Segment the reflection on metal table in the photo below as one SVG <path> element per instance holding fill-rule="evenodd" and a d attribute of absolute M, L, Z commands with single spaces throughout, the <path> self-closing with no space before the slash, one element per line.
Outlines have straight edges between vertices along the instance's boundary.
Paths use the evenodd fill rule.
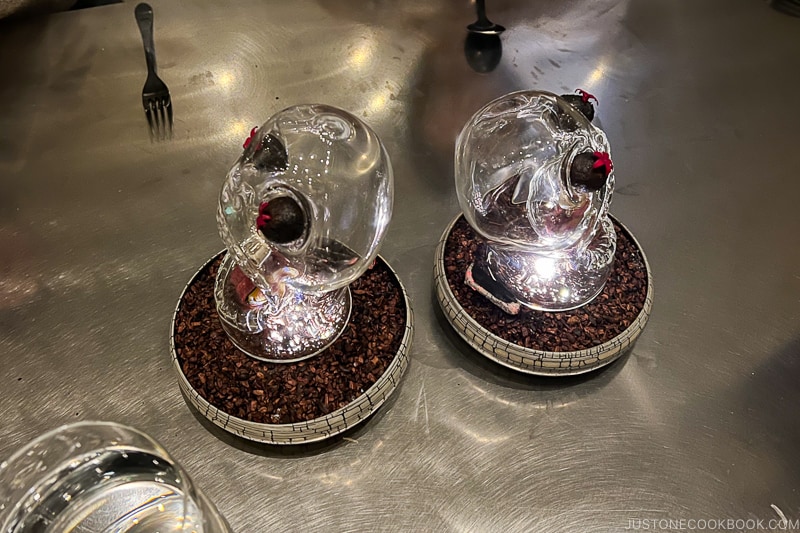
<path fill-rule="evenodd" d="M 174 113 L 173 139 L 151 143 L 140 100 L 145 68 L 132 2 L 0 23 L 0 130 L 0 458 L 47 429 L 75 420 L 102 419 L 127 423 L 147 432 L 169 449 L 237 531 L 298 530 L 617 531 L 632 527 L 668 530 L 690 520 L 800 520 L 800 428 L 794 414 L 800 407 L 800 222 L 795 204 L 800 193 L 791 155 L 800 139 L 790 100 L 799 81 L 800 21 L 758 2 L 494 1 L 486 6 L 490 20 L 505 27 L 499 48 L 476 49 L 465 28 L 475 20 L 475 5 L 465 0 L 241 2 L 153 1 L 160 76 L 170 88 Z M 317 101 L 349 110 L 372 126 L 387 146 L 395 170 L 395 212 L 380 253 L 400 276 L 414 305 L 416 330 L 408 368 L 399 388 L 382 410 L 348 436 L 305 448 L 275 448 L 239 440 L 216 428 L 187 406 L 170 365 L 168 333 L 174 305 L 191 274 L 221 247 L 214 216 L 220 186 L 250 128 L 283 107 Z M 529 88 L 569 93 L 580 87 L 598 96 L 598 119 L 612 146 L 617 184 L 611 212 L 637 236 L 654 274 L 655 300 L 650 322 L 631 352 L 605 369 L 582 377 L 546 379 L 514 373 L 473 352 L 447 325 L 433 296 L 433 254 L 442 231 L 458 212 L 453 176 L 454 137 L 475 110 L 502 93 Z"/>

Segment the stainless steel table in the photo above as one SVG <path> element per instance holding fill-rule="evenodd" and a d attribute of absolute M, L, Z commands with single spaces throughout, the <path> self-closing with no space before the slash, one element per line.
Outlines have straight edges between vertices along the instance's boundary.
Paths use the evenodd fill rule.
<path fill-rule="evenodd" d="M 237 531 L 594 531 L 699 529 L 703 525 L 774 525 L 780 514 L 800 520 L 800 240 L 797 91 L 800 84 L 800 19 L 777 13 L 764 2 L 737 0 L 671 1 L 491 1 L 488 16 L 505 26 L 501 64 L 489 74 L 473 72 L 464 55 L 465 26 L 475 19 L 474 5 L 458 0 L 153 1 L 160 72 L 173 94 L 176 134 L 171 142 L 150 143 L 140 101 L 146 67 L 131 2 L 0 24 L 0 458 L 44 430 L 78 419 L 105 419 L 129 423 L 155 436 L 184 464 Z M 369 122 L 387 144 L 396 172 L 396 211 L 381 252 L 398 272 L 412 297 L 418 323 L 408 372 L 389 404 L 348 438 L 323 446 L 293 449 L 254 445 L 219 431 L 188 409 L 170 366 L 168 335 L 173 308 L 191 273 L 222 247 L 214 217 L 218 189 L 250 128 L 284 106 L 319 101 L 348 109 Z M 599 119 L 612 144 L 618 186 L 611 211 L 637 236 L 650 261 L 656 283 L 652 320 L 631 353 L 606 369 L 582 378 L 546 379 L 514 374 L 478 356 L 456 337 L 439 314 L 432 290 L 433 250 L 443 228 L 458 213 L 452 170 L 454 139 L 461 126 L 480 105 L 506 92 L 530 87 L 569 93 L 580 86 L 599 97 Z"/>

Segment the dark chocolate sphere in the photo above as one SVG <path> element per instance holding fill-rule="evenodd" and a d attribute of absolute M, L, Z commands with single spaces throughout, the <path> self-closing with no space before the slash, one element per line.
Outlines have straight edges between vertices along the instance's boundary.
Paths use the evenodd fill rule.
<path fill-rule="evenodd" d="M 595 113 L 592 103 L 582 95 L 574 94 L 565 94 L 560 97 L 565 100 L 577 110 L 583 114 L 589 121 L 593 120 Z"/>
<path fill-rule="evenodd" d="M 271 134 L 266 134 L 254 155 L 254 162 L 257 169 L 264 171 L 274 172 L 286 170 L 288 163 L 286 150 L 283 144 L 278 138 Z"/>
<path fill-rule="evenodd" d="M 570 167 L 569 174 L 569 179 L 573 186 L 580 186 L 592 191 L 597 191 L 604 187 L 607 181 L 608 177 L 605 166 L 594 168 L 595 163 L 597 159 L 593 152 L 584 152 L 575 156 Z"/>
<path fill-rule="evenodd" d="M 258 228 L 267 240 L 280 244 L 288 243 L 296 240 L 303 236 L 306 231 L 308 221 L 302 206 L 295 200 L 288 196 L 274 198 L 261 204 L 259 209 Z"/>

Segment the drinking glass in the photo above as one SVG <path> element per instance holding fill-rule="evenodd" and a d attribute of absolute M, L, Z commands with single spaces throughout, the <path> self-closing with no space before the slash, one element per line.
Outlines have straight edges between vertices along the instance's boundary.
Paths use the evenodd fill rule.
<path fill-rule="evenodd" d="M 0 464 L 0 533 L 136 533 L 169 532 L 230 533 L 230 528 L 211 502 L 194 485 L 187 474 L 162 446 L 149 436 L 133 428 L 111 422 L 81 422 L 63 426 L 39 436 Z"/>

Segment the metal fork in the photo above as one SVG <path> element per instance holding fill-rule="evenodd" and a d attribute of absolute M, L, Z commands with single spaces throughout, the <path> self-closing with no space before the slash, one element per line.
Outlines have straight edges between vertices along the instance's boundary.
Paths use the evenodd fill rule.
<path fill-rule="evenodd" d="M 146 3 L 139 3 L 135 9 L 135 16 L 142 38 L 148 71 L 148 75 L 142 93 L 142 100 L 145 113 L 149 124 L 151 139 L 161 140 L 172 136 L 173 114 L 171 99 L 167 85 L 159 78 L 156 72 L 156 60 L 153 36 L 153 11 L 150 5 Z"/>

